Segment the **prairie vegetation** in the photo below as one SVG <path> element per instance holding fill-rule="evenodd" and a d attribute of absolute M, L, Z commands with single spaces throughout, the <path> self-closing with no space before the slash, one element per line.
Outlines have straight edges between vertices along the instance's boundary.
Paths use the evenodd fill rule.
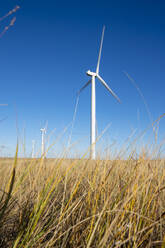
<path fill-rule="evenodd" d="M 38 248 L 55 247 L 147 247 L 165 247 L 165 162 L 163 159 L 157 160 L 151 160 L 140 156 L 137 160 L 132 158 L 125 160 L 101 160 L 93 161 L 82 159 L 78 160 L 56 159 L 31 159 L 0 160 L 0 247 Z"/>
<path fill-rule="evenodd" d="M 0 37 L 1 39 L 3 35 L 15 24 L 16 20 L 16 16 L 12 17 L 9 21 L 9 22 L 4 24 L 3 26 L 2 23 L 5 19 L 7 19 L 12 16 L 15 15 L 15 14 L 20 8 L 18 5 L 16 6 L 3 16 L 1 17 L 0 18 L 0 24 L 1 24 L 0 28 L 1 26 L 0 31 Z"/>

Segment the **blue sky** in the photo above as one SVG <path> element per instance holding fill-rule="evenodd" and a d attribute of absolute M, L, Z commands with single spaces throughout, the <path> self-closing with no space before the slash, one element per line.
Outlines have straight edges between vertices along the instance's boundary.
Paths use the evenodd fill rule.
<path fill-rule="evenodd" d="M 95 70 L 103 25 L 106 25 L 100 68 L 100 74 L 123 102 L 119 105 L 112 96 L 97 82 L 96 92 L 97 102 L 97 122 L 99 134 L 110 123 L 112 124 L 102 139 L 100 146 L 105 143 L 109 145 L 115 142 L 120 147 L 135 128 L 137 136 L 150 125 L 151 121 L 142 98 L 136 88 L 125 75 L 123 71 L 127 72 L 135 81 L 145 98 L 152 120 L 156 120 L 159 116 L 165 112 L 164 108 L 165 74 L 165 30 L 165 2 L 161 0 L 156 1 L 142 0 L 89 1 L 65 1 L 49 0 L 45 1 L 19 0 L 1 0 L 0 7 L 0 16 L 3 16 L 17 5 L 21 6 L 18 11 L 1 22 L 0 31 L 2 32 L 5 26 L 9 24 L 12 18 L 16 15 L 16 22 L 0 39 L 1 68 L 0 79 L 0 103 L 9 103 L 9 107 L 0 107 L 0 118 L 8 117 L 0 123 L 0 146 L 7 146 L 1 149 L 1 155 L 10 155 L 14 153 L 18 133 L 16 126 L 19 130 L 20 147 L 25 133 L 26 155 L 30 155 L 32 139 L 36 139 L 36 149 L 39 153 L 41 138 L 40 129 L 48 119 L 48 133 L 56 129 L 49 142 L 57 141 L 57 138 L 72 121 L 75 105 L 77 91 L 88 81 L 87 70 Z M 83 154 L 89 145 L 90 125 L 90 86 L 80 96 L 72 137 L 72 141 L 78 143 L 74 148 L 72 154 Z M 50 156 L 63 152 L 63 148 L 66 144 L 70 131 L 70 127 L 52 150 Z M 158 142 L 160 143 L 165 137 L 165 122 L 163 118 L 159 124 Z M 153 135 L 150 128 L 146 133 L 143 142 L 152 142 Z"/>

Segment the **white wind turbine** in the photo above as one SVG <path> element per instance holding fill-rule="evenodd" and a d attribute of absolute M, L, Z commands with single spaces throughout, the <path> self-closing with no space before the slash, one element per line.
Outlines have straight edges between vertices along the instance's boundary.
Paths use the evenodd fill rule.
<path fill-rule="evenodd" d="M 44 128 L 42 128 L 40 129 L 42 137 L 41 148 L 41 155 L 44 159 L 45 157 L 45 139 L 46 129 Z"/>
<path fill-rule="evenodd" d="M 90 155 L 91 159 L 95 159 L 96 157 L 96 119 L 96 98 L 95 81 L 96 77 L 103 85 L 112 95 L 114 97 L 115 97 L 118 102 L 120 102 L 120 100 L 115 93 L 111 90 L 107 84 L 102 78 L 99 74 L 99 69 L 101 56 L 103 41 L 104 37 L 105 25 L 103 28 L 102 34 L 100 47 L 98 59 L 96 70 L 96 72 L 91 72 L 89 69 L 86 73 L 87 75 L 91 77 L 91 78 L 79 91 L 80 94 L 82 90 L 84 90 L 90 83 L 92 87 L 91 94 L 91 131 L 90 138 L 91 138 L 90 142 L 91 148 Z"/>
<path fill-rule="evenodd" d="M 45 157 L 45 136 L 47 129 L 48 123 L 47 121 L 45 127 L 40 129 L 42 137 L 41 148 L 41 155 L 44 159 Z"/>

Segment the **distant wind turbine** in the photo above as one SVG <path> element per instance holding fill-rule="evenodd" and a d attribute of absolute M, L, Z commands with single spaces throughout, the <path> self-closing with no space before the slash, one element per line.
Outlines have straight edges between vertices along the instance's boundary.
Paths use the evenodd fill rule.
<path fill-rule="evenodd" d="M 46 129 L 44 128 L 42 128 L 40 129 L 42 137 L 41 150 L 41 155 L 44 159 L 45 157 L 45 139 Z"/>
<path fill-rule="evenodd" d="M 47 129 L 48 121 L 45 126 L 45 127 L 40 129 L 42 137 L 41 148 L 41 155 L 44 159 L 45 157 L 45 136 Z"/>
<path fill-rule="evenodd" d="M 95 159 L 96 157 L 96 98 L 95 81 L 96 77 L 103 85 L 112 95 L 119 103 L 120 101 L 120 100 L 117 96 L 110 88 L 107 84 L 102 78 L 99 74 L 100 59 L 101 59 L 102 48 L 104 36 L 105 26 L 103 28 L 102 34 L 100 47 L 98 59 L 96 70 L 96 72 L 91 72 L 89 69 L 86 73 L 87 75 L 91 77 L 91 79 L 80 89 L 78 93 L 80 94 L 90 83 L 92 87 L 91 94 L 91 135 L 90 133 L 91 141 L 90 139 L 91 148 L 90 155 L 91 159 Z"/>

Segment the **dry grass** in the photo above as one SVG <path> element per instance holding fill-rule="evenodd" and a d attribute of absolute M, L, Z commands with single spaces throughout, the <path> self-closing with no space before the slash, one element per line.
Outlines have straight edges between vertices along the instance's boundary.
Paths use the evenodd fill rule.
<path fill-rule="evenodd" d="M 20 159 L 17 161 L 0 159 L 0 223 L 0 247 L 17 247 L 22 248 L 39 247 L 43 248 L 54 247 L 141 247 L 165 247 L 165 161 L 161 160 L 152 161 L 140 158 L 136 160 L 103 161 L 51 159 L 41 160 L 26 160 Z"/>
<path fill-rule="evenodd" d="M 11 9 L 8 13 L 1 17 L 0 18 L 0 25 L 1 23 L 0 28 L 0 38 L 15 24 L 16 20 L 16 16 L 12 17 L 6 25 L 1 28 L 2 24 L 3 21 L 8 18 L 15 14 L 20 8 L 17 4 L 13 9 Z"/>

